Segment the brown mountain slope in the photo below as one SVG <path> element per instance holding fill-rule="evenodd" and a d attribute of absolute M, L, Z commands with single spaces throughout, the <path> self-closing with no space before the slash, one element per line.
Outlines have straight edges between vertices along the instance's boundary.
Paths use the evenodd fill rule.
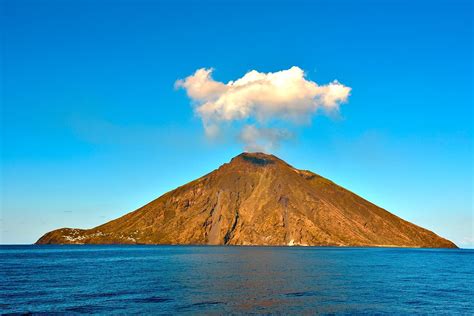
<path fill-rule="evenodd" d="M 113 243 L 136 244 L 192 244 L 231 245 L 290 245 L 333 246 L 386 246 L 455 248 L 453 243 L 436 235 L 432 232 L 405 221 L 326 179 L 309 171 L 296 169 L 274 156 L 260 153 L 243 153 L 209 174 L 167 193 L 135 211 L 97 227 L 86 230 L 64 228 L 47 233 L 38 240 L 37 244 L 109 244 Z"/>

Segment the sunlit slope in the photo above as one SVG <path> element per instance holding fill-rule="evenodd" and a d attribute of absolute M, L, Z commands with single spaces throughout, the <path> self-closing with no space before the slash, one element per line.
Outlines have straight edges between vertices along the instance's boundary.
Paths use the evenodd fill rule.
<path fill-rule="evenodd" d="M 167 193 L 135 211 L 95 228 L 87 230 L 64 228 L 47 233 L 38 240 L 38 244 L 198 244 L 225 245 L 294 245 L 317 246 L 380 246 L 456 248 L 453 243 L 427 230 L 406 221 L 371 203 L 328 180 L 311 172 L 296 169 L 274 156 L 260 153 L 243 153 L 209 174 Z"/>

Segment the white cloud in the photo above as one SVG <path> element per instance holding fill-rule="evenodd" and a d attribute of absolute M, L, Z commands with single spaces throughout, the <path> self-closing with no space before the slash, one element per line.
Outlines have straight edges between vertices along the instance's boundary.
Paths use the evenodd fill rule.
<path fill-rule="evenodd" d="M 251 152 L 269 152 L 274 149 L 278 147 L 281 141 L 289 139 L 293 137 L 293 134 L 289 131 L 285 129 L 271 128 L 257 127 L 254 125 L 245 125 L 242 129 L 239 135 L 239 139 L 245 144 L 245 150 Z"/>
<path fill-rule="evenodd" d="M 336 80 L 326 85 L 319 85 L 315 82 L 306 79 L 304 72 L 301 68 L 294 66 L 289 69 L 271 73 L 262 73 L 255 70 L 250 71 L 241 78 L 227 83 L 216 81 L 211 77 L 213 69 L 199 69 L 192 75 L 182 80 L 176 81 L 175 87 L 185 89 L 188 95 L 195 103 L 195 112 L 202 120 L 207 136 L 213 137 L 219 134 L 219 125 L 224 122 L 254 120 L 260 125 L 264 125 L 273 120 L 287 121 L 296 124 L 307 121 L 318 109 L 337 110 L 340 104 L 347 101 L 351 88 L 343 85 Z M 261 138 L 271 141 L 267 133 L 262 131 L 257 135 Z M 254 129 L 265 128 L 252 125 Z"/>

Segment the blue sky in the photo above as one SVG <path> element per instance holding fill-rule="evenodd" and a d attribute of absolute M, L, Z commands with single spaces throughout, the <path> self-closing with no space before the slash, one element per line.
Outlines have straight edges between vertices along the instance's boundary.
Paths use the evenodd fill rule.
<path fill-rule="evenodd" d="M 464 247 L 473 247 L 473 9 L 472 1 L 308 1 L 304 2 L 260 1 L 52 1 L 2 0 L 2 40 L 2 150 L 0 243 L 32 243 L 45 232 L 60 227 L 92 227 L 131 211 L 164 193 L 212 170 L 241 152 L 243 147 L 237 140 L 211 141 L 206 139 L 200 119 L 195 114 L 185 91 L 174 89 L 174 81 L 192 74 L 196 69 L 214 67 L 214 80 L 225 82 L 241 77 L 248 71 L 274 72 L 296 66 L 304 69 L 308 79 L 325 85 L 335 79 L 352 88 L 348 103 L 341 105 L 338 115 L 315 115 L 309 124 L 297 126 L 292 130 L 298 136 L 282 144 L 274 153 L 296 167 L 313 170 L 403 218 L 430 229 Z"/>

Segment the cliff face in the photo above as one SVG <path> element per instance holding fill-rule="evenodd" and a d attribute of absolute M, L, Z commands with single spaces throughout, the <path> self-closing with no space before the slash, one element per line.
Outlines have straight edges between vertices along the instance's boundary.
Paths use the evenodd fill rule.
<path fill-rule="evenodd" d="M 297 245 L 320 246 L 387 246 L 456 248 L 453 243 L 427 230 L 410 223 L 384 210 L 328 180 L 309 171 L 296 169 L 274 156 L 260 153 L 243 153 L 209 174 L 167 193 L 135 211 L 97 227 L 88 230 L 64 228 L 47 233 L 38 240 L 38 244 L 197 244 L 224 245 Z"/>

